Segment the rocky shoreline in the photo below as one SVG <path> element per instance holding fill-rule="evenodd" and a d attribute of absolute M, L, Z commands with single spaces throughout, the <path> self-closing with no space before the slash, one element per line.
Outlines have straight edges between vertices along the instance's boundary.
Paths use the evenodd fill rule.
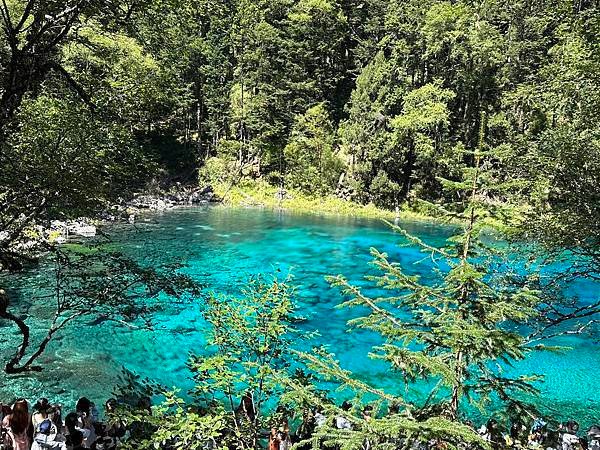
<path fill-rule="evenodd" d="M 91 237 L 97 235 L 97 226 L 103 223 L 110 223 L 123 221 L 135 222 L 137 216 L 149 211 L 161 211 L 181 207 L 199 206 L 214 203 L 219 203 L 223 200 L 218 197 L 210 185 L 202 187 L 193 187 L 176 185 L 165 191 L 143 192 L 134 195 L 132 199 L 124 202 L 112 205 L 94 218 L 88 218 L 84 217 L 73 220 L 62 221 L 58 220 L 52 221 L 49 228 L 40 230 L 51 242 L 60 243 L 65 242 L 70 236 Z"/>
<path fill-rule="evenodd" d="M 172 208 L 179 206 L 189 206 L 212 203 L 219 203 L 221 200 L 215 193 L 212 186 L 208 185 L 204 187 L 189 188 L 177 186 L 163 193 L 142 193 L 137 195 L 125 204 L 126 209 L 135 211 L 152 210 L 162 210 Z"/>

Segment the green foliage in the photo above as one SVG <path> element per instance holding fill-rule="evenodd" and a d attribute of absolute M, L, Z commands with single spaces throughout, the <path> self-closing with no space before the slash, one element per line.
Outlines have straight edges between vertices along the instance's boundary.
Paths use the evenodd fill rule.
<path fill-rule="evenodd" d="M 206 161 L 199 173 L 199 179 L 201 183 L 205 183 L 213 185 L 226 185 L 230 186 L 235 183 L 241 174 L 239 171 L 239 167 L 235 158 L 229 158 L 225 157 L 212 157 L 206 160 Z"/>
<path fill-rule="evenodd" d="M 111 121 L 124 123 L 142 130 L 146 129 L 153 124 L 167 120 L 173 113 L 188 102 L 185 84 L 176 85 L 177 78 L 172 68 L 162 65 L 133 38 L 120 33 L 107 33 L 98 26 L 91 24 L 78 31 L 79 40 L 63 48 L 63 64 L 68 71 L 74 73 L 77 80 L 88 91 L 93 93 L 91 97 L 94 104 L 106 114 L 111 114 Z"/>
<path fill-rule="evenodd" d="M 342 369 L 332 355 L 321 349 L 315 349 L 310 353 L 299 352 L 299 356 L 305 361 L 308 370 L 317 374 L 317 378 L 337 386 L 337 390 L 354 393 L 354 407 L 349 410 L 335 405 L 311 385 L 305 385 L 288 380 L 290 391 L 284 397 L 298 409 L 309 406 L 321 412 L 326 418 L 323 424 L 315 428 L 313 434 L 300 442 L 308 448 L 338 447 L 352 449 L 374 448 L 379 449 L 391 449 L 409 445 L 429 445 L 433 442 L 452 448 L 459 448 L 467 442 L 487 449 L 488 444 L 469 426 L 443 416 L 435 407 L 420 407 L 407 403 L 402 398 L 378 389 L 361 381 L 350 372 Z M 351 425 L 351 429 L 338 429 L 335 423 L 338 417 L 344 417 Z M 370 411 L 362 407 L 368 400 Z"/>
<path fill-rule="evenodd" d="M 519 228 L 519 236 L 539 242 L 551 256 L 576 255 L 563 279 L 582 275 L 597 280 L 600 269 L 599 237 L 600 83 L 599 11 L 594 2 L 484 2 L 429 0 L 233 0 L 82 1 L 72 5 L 56 1 L 10 0 L 0 8 L 0 266 L 16 269 L 24 256 L 23 245 L 40 234 L 36 226 L 54 219 L 91 215 L 129 196 L 160 173 L 157 162 L 174 162 L 182 152 L 192 164 L 173 164 L 176 178 L 211 183 L 232 202 L 390 218 L 390 209 L 408 207 L 460 223 L 465 228 L 439 249 L 399 230 L 411 242 L 422 247 L 439 267 L 427 281 L 413 277 L 384 254 L 372 251 L 379 274 L 369 280 L 391 294 L 374 300 L 342 278 L 333 279 L 350 298 L 345 306 L 366 306 L 372 311 L 350 325 L 375 330 L 386 340 L 372 355 L 387 361 L 407 385 L 422 380 L 439 383 L 428 404 L 405 408 L 397 415 L 367 420 L 352 412 L 356 433 L 347 434 L 325 427 L 314 443 L 327 438 L 343 448 L 360 448 L 368 435 L 375 448 L 398 444 L 398 435 L 409 440 L 441 439 L 451 444 L 477 441 L 471 429 L 456 423 L 462 406 L 499 400 L 517 409 L 527 405 L 508 401 L 517 391 L 532 392 L 531 378 L 507 379 L 493 363 L 509 364 L 529 352 L 528 339 L 514 328 L 543 318 L 550 321 L 531 335 L 535 339 L 567 320 L 577 319 L 580 331 L 594 324 L 599 302 L 586 309 L 557 314 L 550 291 L 544 293 L 545 308 L 540 308 L 541 294 L 531 280 L 507 280 L 497 275 L 482 232 L 486 226 Z M 251 427 L 241 426 L 233 409 L 248 390 L 266 409 L 266 397 L 282 395 L 280 376 L 287 369 L 291 305 L 286 283 L 258 281 L 242 298 L 210 299 L 205 316 L 212 328 L 210 357 L 192 359 L 198 405 L 188 405 L 171 392 L 157 416 L 135 418 L 157 431 L 143 445 L 149 446 L 172 440 L 181 448 L 198 448 L 215 441 L 248 447 L 257 444 L 256 428 L 269 422 L 263 414 Z M 92 254 L 75 262 L 85 278 L 67 283 L 76 297 L 120 321 L 140 310 L 127 295 L 101 296 L 131 281 L 126 272 L 142 278 L 139 287 L 161 285 L 159 273 L 144 270 L 116 257 L 110 265 L 124 275 L 110 282 Z M 360 383 L 324 355 L 303 355 L 314 371 L 327 373 L 360 396 L 372 393 L 382 404 L 402 400 Z M 322 400 L 315 388 L 284 377 L 304 404 Z M 329 415 L 342 413 L 332 405 L 325 405 Z"/>
<path fill-rule="evenodd" d="M 600 104 L 600 90 L 596 74 L 600 63 L 599 48 L 589 33 L 598 28 L 598 13 L 590 11 L 570 26 L 564 24 L 557 29 L 557 43 L 549 50 L 549 61 L 540 72 L 540 82 L 528 84 L 526 92 L 518 91 L 510 98 L 511 106 L 519 108 L 520 114 L 533 119 L 534 127 L 524 127 L 523 134 L 528 138 L 522 145 L 534 146 L 526 149 L 521 148 L 518 162 L 530 168 L 523 176 L 528 181 L 531 194 L 529 201 L 531 207 L 521 224 L 521 229 L 527 238 L 539 241 L 546 251 L 551 250 L 558 258 L 566 248 L 578 256 L 578 261 L 571 268 L 572 273 L 595 278 L 600 266 L 600 255 L 598 251 L 600 214 L 598 207 L 598 162 L 600 123 L 595 112 Z"/>
<path fill-rule="evenodd" d="M 375 193 L 371 192 L 372 177 L 378 175 L 383 169 L 387 180 L 393 173 L 392 180 L 397 179 L 398 164 L 390 162 L 402 160 L 402 151 L 393 145 L 393 134 L 388 123 L 391 117 L 399 111 L 399 103 L 404 90 L 402 82 L 395 75 L 392 62 L 386 60 L 384 53 L 380 52 L 363 70 L 359 76 L 349 104 L 349 119 L 340 125 L 340 137 L 345 150 L 351 157 L 350 168 L 351 178 L 350 182 L 355 198 L 362 201 L 374 200 L 376 204 L 387 206 L 393 205 L 396 201 L 394 195 L 399 189 L 391 189 L 390 195 L 385 193 L 386 185 Z M 382 174 L 378 183 L 381 184 Z"/>
<path fill-rule="evenodd" d="M 444 205 L 448 215 L 461 218 L 464 225 L 443 247 L 434 247 L 394 225 L 410 244 L 420 246 L 430 257 L 435 267 L 428 280 L 412 274 L 399 263 L 390 261 L 387 254 L 372 249 L 373 265 L 378 273 L 367 277 L 368 285 L 359 287 L 340 276 L 328 278 L 332 285 L 338 287 L 346 299 L 339 307 L 368 309 L 368 313 L 348 322 L 350 329 L 364 329 L 376 332 L 383 338 L 383 343 L 374 348 L 370 356 L 387 362 L 407 391 L 417 383 L 425 383 L 434 387 L 425 401 L 414 404 L 361 382 L 351 373 L 342 369 L 330 354 L 321 351 L 300 354 L 310 370 L 326 382 L 338 384 L 339 388 L 354 393 L 357 402 L 375 398 L 375 414 L 359 417 L 356 410 L 345 412 L 320 404 L 328 414 L 346 416 L 353 426 L 350 430 L 338 430 L 325 426 L 317 430 L 317 437 L 313 439 L 313 448 L 318 448 L 319 441 L 349 449 L 364 448 L 365 442 L 374 448 L 395 448 L 402 442 L 411 444 L 436 440 L 454 448 L 459 443 L 481 443 L 473 429 L 461 423 L 467 405 L 485 409 L 498 402 L 513 414 L 532 414 L 533 408 L 523 400 L 523 394 L 535 394 L 537 376 L 508 377 L 503 370 L 534 349 L 524 329 L 533 326 L 540 313 L 541 298 L 533 283 L 514 282 L 495 271 L 493 262 L 499 258 L 498 252 L 490 253 L 482 238 L 483 225 L 489 216 L 495 216 L 497 210 L 487 202 L 486 193 L 507 190 L 503 184 L 494 184 L 495 172 L 491 164 L 497 155 L 485 144 L 486 120 L 483 114 L 478 146 L 468 153 L 475 158 L 475 168 L 465 168 L 460 181 L 440 180 L 445 187 L 456 192 L 461 201 Z M 297 399 L 310 399 L 311 390 L 298 385 L 293 395 Z M 383 403 L 398 410 L 382 417 L 376 413 Z M 366 293 L 371 286 L 385 293 L 374 298 Z"/>
<path fill-rule="evenodd" d="M 55 2 L 26 12 L 29 1 L 7 3 L 12 21 L 6 18 L 1 57 L 5 67 L 19 69 L 15 47 L 33 52 L 36 70 L 22 76 L 27 81 L 22 87 L 10 82 L 8 68 L 1 80 L 8 125 L 28 94 L 60 98 L 67 91 L 97 112 L 95 120 L 121 125 L 145 153 L 155 158 L 155 142 L 174 143 L 160 148 L 162 162 L 184 149 L 192 166 L 176 166 L 180 177 L 192 181 L 200 170 L 202 181 L 237 183 L 248 178 L 261 178 L 277 186 L 284 180 L 292 188 L 323 196 L 334 193 L 340 197 L 389 209 L 406 204 L 419 209 L 418 199 L 441 203 L 451 200 L 438 179 L 460 180 L 462 167 L 473 167 L 475 160 L 460 149 L 476 147 L 482 109 L 489 114 L 489 145 L 505 155 L 494 162 L 500 166 L 499 179 L 537 180 L 532 185 L 522 184 L 518 199 L 526 210 L 532 196 L 541 206 L 544 187 L 553 168 L 543 153 L 568 123 L 582 139 L 596 129 L 598 48 L 593 39 L 599 23 L 596 10 L 583 3 L 572 9 L 561 3 L 477 4 L 436 0 L 342 2 L 326 0 L 232 1 L 146 0 L 141 4 L 88 2 L 73 13 L 71 25 L 59 21 L 60 5 Z M 43 36 L 33 35 L 24 24 L 49 21 Z M 31 43 L 52 42 L 52 52 L 37 55 Z M 15 17 L 26 15 L 20 29 Z"/>
<path fill-rule="evenodd" d="M 297 118 L 288 143 L 284 150 L 285 160 L 287 164 L 285 181 L 287 186 L 298 189 L 310 194 L 325 195 L 333 193 L 343 169 L 343 162 L 334 152 L 334 130 L 326 108 L 324 104 L 319 104 L 307 110 L 305 114 Z"/>
<path fill-rule="evenodd" d="M 233 408 L 233 399 L 241 397 L 245 392 L 251 391 L 258 410 L 266 402 L 276 387 L 275 372 L 288 366 L 290 355 L 289 350 L 293 345 L 292 337 L 293 329 L 291 324 L 293 309 L 290 288 L 285 280 L 280 282 L 275 278 L 270 284 L 259 278 L 249 282 L 248 286 L 243 289 L 240 297 L 221 297 L 213 296 L 208 299 L 204 316 L 210 327 L 207 346 L 212 356 L 201 355 L 193 357 L 190 365 L 196 384 L 195 393 L 197 397 L 212 402 L 216 400 L 225 401 Z"/>
<path fill-rule="evenodd" d="M 402 195 L 408 196 L 415 183 L 420 190 L 417 195 L 424 198 L 423 192 L 430 194 L 440 189 L 436 186 L 436 177 L 449 172 L 442 162 L 443 147 L 439 144 L 449 125 L 449 117 L 448 102 L 454 98 L 454 92 L 440 88 L 440 82 L 425 85 L 408 93 L 404 98 L 403 103 L 402 113 L 392 119 L 391 125 L 396 133 L 395 140 L 396 144 L 405 149 L 405 158 L 407 162 L 403 175 Z"/>
<path fill-rule="evenodd" d="M 10 186 L 15 193 L 29 189 L 40 199 L 44 198 L 54 214 L 51 218 L 60 217 L 60 213 L 72 216 L 88 214 L 120 195 L 127 195 L 127 191 L 135 186 L 137 180 L 146 169 L 151 169 L 139 147 L 128 131 L 116 123 L 107 123 L 97 119 L 71 98 L 60 100 L 45 95 L 25 102 L 18 116 L 21 125 L 18 133 L 12 134 L 5 144 L 5 149 L 11 149 L 2 153 L 2 184 L 6 187 Z M 95 189 L 87 189 L 91 184 Z"/>
<path fill-rule="evenodd" d="M 281 199 L 280 190 L 264 181 L 251 181 L 245 180 L 233 188 L 230 184 L 223 185 L 215 184 L 215 193 L 224 198 L 224 202 L 229 206 L 254 206 L 274 208 L 282 208 L 293 211 L 306 213 L 329 214 L 348 217 L 357 217 L 378 218 L 391 220 L 397 217 L 395 213 L 385 209 L 379 208 L 372 204 L 364 205 L 355 202 L 344 200 L 334 196 L 321 197 L 304 194 L 300 191 L 286 190 L 285 197 Z M 397 213 L 404 219 L 409 220 L 432 222 L 432 216 L 438 212 L 434 209 L 428 210 L 424 208 L 422 213 L 404 208 Z"/>
<path fill-rule="evenodd" d="M 123 449 L 151 449 L 168 447 L 175 449 L 204 449 L 208 447 L 221 450 L 228 447 L 219 444 L 223 431 L 227 428 L 226 412 L 215 407 L 208 412 L 191 407 L 178 397 L 176 392 L 163 392 L 165 400 L 160 406 L 154 407 L 151 415 L 147 410 L 125 406 L 116 410 L 109 419 L 133 427 L 136 431 L 126 440 L 119 445 Z"/>
<path fill-rule="evenodd" d="M 48 225 L 51 220 L 95 215 L 120 197 L 127 197 L 139 184 L 139 179 L 156 168 L 144 154 L 128 130 L 119 124 L 102 121 L 67 94 L 62 100 L 49 96 L 42 95 L 35 98 L 29 98 L 25 100 L 16 118 L 20 124 L 17 132 L 12 133 L 1 145 L 0 160 L 0 202 L 0 229 L 7 234 L 0 251 L 0 268 L 19 267 L 20 255 L 31 252 L 14 252 L 16 247 L 32 240 L 32 231 L 35 225 Z"/>
<path fill-rule="evenodd" d="M 191 357 L 189 365 L 195 386 L 191 393 L 193 402 L 185 402 L 174 392 L 161 392 L 165 397 L 165 402 L 150 415 L 128 408 L 116 414 L 123 421 L 144 423 L 146 431 L 140 437 L 128 441 L 128 448 L 151 448 L 168 442 L 176 448 L 203 448 L 211 443 L 217 448 L 259 448 L 260 432 L 282 418 L 277 406 L 292 372 L 291 365 L 294 358 L 293 349 L 297 340 L 310 337 L 298 335 L 293 327 L 294 307 L 289 279 L 280 280 L 276 277 L 269 281 L 259 277 L 249 281 L 239 296 L 210 296 L 202 316 L 208 325 L 206 352 Z"/>

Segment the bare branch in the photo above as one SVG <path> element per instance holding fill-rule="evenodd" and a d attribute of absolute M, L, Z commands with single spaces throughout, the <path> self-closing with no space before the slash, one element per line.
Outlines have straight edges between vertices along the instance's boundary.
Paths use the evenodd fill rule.
<path fill-rule="evenodd" d="M 31 12 L 35 3 L 35 0 L 29 0 L 25 8 L 21 18 L 18 24 L 17 25 L 14 29 L 14 33 L 17 34 L 21 32 L 22 28 L 31 14 Z"/>
<path fill-rule="evenodd" d="M 71 75 L 66 69 L 56 62 L 50 63 L 50 67 L 62 75 L 69 85 L 90 108 L 94 112 L 97 106 L 92 102 L 91 98 L 85 90 Z"/>

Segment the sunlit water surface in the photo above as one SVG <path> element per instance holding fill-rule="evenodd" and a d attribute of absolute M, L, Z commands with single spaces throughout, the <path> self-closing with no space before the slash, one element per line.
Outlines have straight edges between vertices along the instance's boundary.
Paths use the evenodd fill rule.
<path fill-rule="evenodd" d="M 414 246 L 396 246 L 402 239 L 379 221 L 297 214 L 270 210 L 211 207 L 174 210 L 148 216 L 134 225 L 117 225 L 108 230 L 117 247 L 145 263 L 179 261 L 187 266 L 183 269 L 214 292 L 236 294 L 240 286 L 253 274 L 292 271 L 297 289 L 298 312 L 308 320 L 300 325 L 303 330 L 318 330 L 320 336 L 310 343 L 302 344 L 305 348 L 327 343 L 345 368 L 378 387 L 397 391 L 401 385 L 385 364 L 370 360 L 367 355 L 371 348 L 379 343 L 377 336 L 366 332 L 348 332 L 346 322 L 361 311 L 336 308 L 341 300 L 340 294 L 325 281 L 325 275 L 343 274 L 352 281 L 363 283 L 362 278 L 369 270 L 370 246 L 388 252 L 392 260 L 402 264 L 411 272 L 427 278 L 431 274 L 432 262 Z M 23 395 L 32 400 L 43 395 L 70 405 L 81 394 L 100 402 L 109 397 L 122 367 L 169 386 L 178 386 L 185 390 L 191 386 L 186 365 L 189 352 L 202 353 L 205 345 L 205 325 L 199 318 L 200 302 L 184 306 L 167 305 L 157 318 L 158 324 L 154 332 L 132 330 L 112 323 L 92 324 L 84 321 L 73 326 L 52 342 L 41 361 L 47 368 L 36 376 L 4 377 L 0 385 L 0 401 Z M 594 338 L 576 336 L 556 342 L 574 349 L 565 353 L 536 353 L 519 363 L 514 371 L 524 374 L 543 374 L 546 380 L 539 385 L 542 394 L 535 400 L 541 409 L 558 419 L 576 418 L 584 425 L 600 420 L 600 349 Z M 49 283 L 43 271 L 38 270 L 21 275 L 10 281 L 20 299 L 21 312 L 30 316 L 48 315 L 51 310 L 41 302 L 31 303 L 30 299 Z M 401 223 L 404 227 L 432 244 L 441 244 L 450 233 L 448 228 L 421 223 Z M 598 286 L 582 282 L 570 286 L 570 293 L 579 296 L 581 302 L 590 301 L 598 292 Z M 5 323 L 0 323 L 2 357 L 16 341 L 16 332 Z M 34 337 L 44 330 L 42 321 L 34 323 Z M 409 393 L 416 398 L 426 394 L 418 391 Z"/>

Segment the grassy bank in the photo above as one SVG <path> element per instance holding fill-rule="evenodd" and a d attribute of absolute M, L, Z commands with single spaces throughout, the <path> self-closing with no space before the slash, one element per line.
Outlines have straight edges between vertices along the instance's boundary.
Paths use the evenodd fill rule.
<path fill-rule="evenodd" d="M 325 197 L 311 196 L 298 191 L 288 189 L 284 199 L 278 200 L 278 188 L 263 181 L 245 181 L 239 185 L 232 187 L 225 185 L 214 185 L 215 192 L 224 199 L 224 204 L 231 206 L 251 206 L 273 208 L 281 208 L 292 211 L 332 215 L 338 215 L 392 220 L 396 219 L 396 212 L 376 207 L 372 204 L 364 205 L 334 197 Z M 401 220 L 435 221 L 433 217 L 405 208 L 401 208 L 398 215 Z"/>

